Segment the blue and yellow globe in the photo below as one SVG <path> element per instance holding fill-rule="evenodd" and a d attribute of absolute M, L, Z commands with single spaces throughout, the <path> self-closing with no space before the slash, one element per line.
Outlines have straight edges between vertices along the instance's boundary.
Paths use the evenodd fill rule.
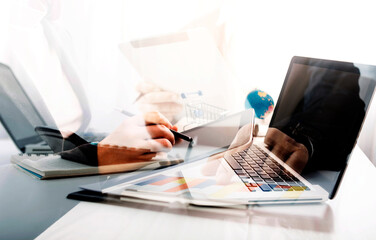
<path fill-rule="evenodd" d="M 274 102 L 271 96 L 265 92 L 258 89 L 251 91 L 247 96 L 245 103 L 245 107 L 248 109 L 249 108 L 253 108 L 255 112 L 257 118 L 261 119 L 265 119 L 267 115 L 268 115 L 273 112 L 274 106 Z"/>

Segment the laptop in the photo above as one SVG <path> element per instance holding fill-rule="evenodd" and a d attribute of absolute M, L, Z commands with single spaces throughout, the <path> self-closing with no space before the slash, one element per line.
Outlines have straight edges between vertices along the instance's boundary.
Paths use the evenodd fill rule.
<path fill-rule="evenodd" d="M 48 147 L 34 130 L 34 126 L 43 125 L 48 125 L 34 105 L 22 87 L 9 67 L 0 63 L 0 120 L 4 127 L 15 144 L 22 153 L 46 153 L 51 152 L 50 148 Z"/>
<path fill-rule="evenodd" d="M 376 80 L 376 66 L 303 57 L 292 57 L 292 59 L 270 123 L 268 132 L 264 140 L 254 139 L 238 147 L 230 149 L 214 161 L 209 158 L 173 168 L 102 190 L 102 192 L 109 194 L 119 194 L 124 197 L 139 198 L 162 201 L 176 201 L 204 205 L 212 205 L 216 201 L 219 205 L 236 204 L 308 203 L 325 201 L 335 197 L 352 151 L 355 145 L 374 91 Z M 210 132 L 213 139 L 221 138 L 214 132 Z"/>
<path fill-rule="evenodd" d="M 40 126 L 47 126 L 52 128 L 56 128 L 56 125 L 47 109 L 43 109 L 43 117 L 38 108 L 30 98 L 14 74 L 10 67 L 4 64 L 0 63 L 0 120 L 4 127 L 15 144 L 21 152 L 30 154 L 33 153 L 52 153 L 51 149 L 35 130 L 35 127 Z M 87 132 L 84 132 L 79 134 L 89 141 L 99 141 L 104 138 L 104 134 L 95 134 Z M 86 129 L 90 118 L 90 114 L 85 116 L 85 118 L 80 129 Z M 80 105 L 88 110 L 87 101 L 81 101 L 81 99 L 85 99 L 83 94 L 80 94 Z M 73 86 L 77 91 L 81 89 Z"/>
<path fill-rule="evenodd" d="M 264 141 L 253 144 L 251 147 L 239 152 L 228 154 L 224 158 L 239 178 L 243 181 L 250 191 L 258 192 L 266 196 L 260 197 L 259 202 L 271 200 L 271 201 L 286 200 L 283 196 L 285 192 L 299 192 L 300 196 L 293 201 L 314 201 L 314 199 L 309 200 L 312 193 L 317 192 L 318 201 L 334 198 L 353 148 L 359 134 L 374 91 L 376 80 L 376 67 L 352 63 L 302 57 L 293 57 L 290 65 Z M 323 178 L 325 172 L 332 175 L 331 183 L 319 184 L 314 180 L 310 182 L 310 178 L 314 179 L 321 174 Z M 305 149 L 306 156 L 293 156 L 297 152 L 292 152 L 287 149 L 296 145 Z M 292 158 L 297 164 L 291 163 Z"/>

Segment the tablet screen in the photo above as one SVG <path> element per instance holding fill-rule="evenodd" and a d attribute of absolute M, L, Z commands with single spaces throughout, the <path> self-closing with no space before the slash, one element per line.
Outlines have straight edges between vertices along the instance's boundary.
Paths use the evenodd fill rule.
<path fill-rule="evenodd" d="M 183 132 L 184 134 L 193 138 L 193 145 L 186 141 L 181 140 L 181 142 L 175 145 L 169 155 L 174 157 L 183 158 L 187 161 L 195 160 L 201 158 L 207 157 L 213 154 L 227 150 L 234 141 L 240 128 L 248 124 L 253 124 L 253 110 L 247 110 L 242 112 L 234 114 L 210 123 Z M 251 132 L 243 139 L 235 144 L 238 146 L 245 144 L 251 140 L 252 133 Z"/>

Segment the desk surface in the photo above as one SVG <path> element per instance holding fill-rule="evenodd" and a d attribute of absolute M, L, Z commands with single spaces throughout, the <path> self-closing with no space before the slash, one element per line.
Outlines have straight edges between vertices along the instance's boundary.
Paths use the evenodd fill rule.
<path fill-rule="evenodd" d="M 120 237 L 126 239 L 233 239 L 349 239 L 374 239 L 376 235 L 376 230 L 373 218 L 376 214 L 376 194 L 370 186 L 376 181 L 376 170 L 360 149 L 356 147 L 336 199 L 320 204 L 254 207 L 248 211 L 222 210 L 203 208 L 178 209 L 171 207 L 154 206 L 137 203 L 126 203 L 120 206 L 116 205 L 88 203 L 65 199 L 68 193 L 77 190 L 79 185 L 99 181 L 107 176 L 98 176 L 42 181 L 33 178 L 19 171 L 9 164 L 0 166 L 0 239 L 29 239 L 34 238 L 40 234 L 52 224 L 50 228 L 41 235 L 38 239 L 108 239 Z"/>
<path fill-rule="evenodd" d="M 80 202 L 66 199 L 67 194 L 78 190 L 80 185 L 88 184 L 104 180 L 108 177 L 106 175 L 96 176 L 89 176 L 77 178 L 71 178 L 51 180 L 40 180 L 32 177 L 22 172 L 14 167 L 10 164 L 10 154 L 18 154 L 18 150 L 13 144 L 10 139 L 1 139 L 0 142 L 0 228 L 0 239 L 32 239 L 36 237 L 52 224 Z"/>

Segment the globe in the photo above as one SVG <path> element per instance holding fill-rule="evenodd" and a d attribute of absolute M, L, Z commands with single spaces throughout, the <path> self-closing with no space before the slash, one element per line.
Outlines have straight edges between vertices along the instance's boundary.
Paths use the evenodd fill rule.
<path fill-rule="evenodd" d="M 271 96 L 262 90 L 257 89 L 252 91 L 248 94 L 246 98 L 245 105 L 246 109 L 251 108 L 253 108 L 255 112 L 257 118 L 262 119 L 263 119 L 273 111 L 274 107 L 274 102 Z"/>

